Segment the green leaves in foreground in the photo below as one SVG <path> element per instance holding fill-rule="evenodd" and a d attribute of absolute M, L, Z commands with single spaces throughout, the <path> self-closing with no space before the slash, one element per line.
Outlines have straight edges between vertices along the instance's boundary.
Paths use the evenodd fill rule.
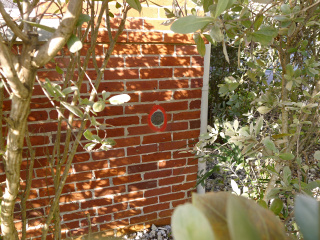
<path fill-rule="evenodd" d="M 295 206 L 295 217 L 296 221 L 299 226 L 305 240 L 309 240 L 320 239 L 320 215 L 319 202 L 312 198 L 307 196 L 301 195 L 300 195 L 296 197 Z"/>
<path fill-rule="evenodd" d="M 212 22 L 213 22 L 214 18 L 210 17 L 200 17 L 192 15 L 191 15 L 189 16 L 188 16 L 180 18 L 171 25 L 171 30 L 176 33 L 185 34 L 196 32 L 198 30 L 203 28 L 208 24 Z"/>
<path fill-rule="evenodd" d="M 209 235 L 204 239 L 227 240 L 256 240 L 263 239 L 282 240 L 286 239 L 286 235 L 283 226 L 278 218 L 270 211 L 260 206 L 252 200 L 225 192 L 220 192 L 216 193 L 209 193 L 202 195 L 194 194 L 192 198 L 192 205 L 190 204 L 179 207 L 174 211 L 172 219 L 172 225 L 173 235 L 177 240 L 184 239 L 196 240 L 201 239 L 192 232 L 196 231 L 198 234 L 199 226 L 210 224 L 214 234 L 214 238 Z M 209 230 L 205 229 L 201 231 L 211 232 Z M 205 221 L 203 218 L 205 215 Z"/>

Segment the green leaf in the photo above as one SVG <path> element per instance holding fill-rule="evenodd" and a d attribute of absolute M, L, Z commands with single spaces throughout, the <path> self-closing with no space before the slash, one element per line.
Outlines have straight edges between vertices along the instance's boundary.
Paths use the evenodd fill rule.
<path fill-rule="evenodd" d="M 79 17 L 76 25 L 77 27 L 82 26 L 83 23 L 85 22 L 89 22 L 91 18 L 90 17 L 89 15 L 85 14 L 80 14 L 80 15 Z"/>
<path fill-rule="evenodd" d="M 49 32 L 53 33 L 57 30 L 55 28 L 49 27 L 44 25 L 29 21 L 23 20 L 22 21 L 29 24 L 34 27 L 42 29 Z"/>
<path fill-rule="evenodd" d="M 212 38 L 213 39 L 217 42 L 220 42 L 224 40 L 224 36 L 221 30 L 218 26 L 213 26 L 210 31 L 209 33 Z"/>
<path fill-rule="evenodd" d="M 194 34 L 194 39 L 197 46 L 197 49 L 199 53 L 202 57 L 205 55 L 205 50 L 206 52 L 204 40 L 202 38 L 200 34 Z"/>
<path fill-rule="evenodd" d="M 266 148 L 274 152 L 275 153 L 279 152 L 278 151 L 278 150 L 275 145 L 273 141 L 268 137 L 267 137 L 263 139 L 262 142 Z"/>
<path fill-rule="evenodd" d="M 319 229 L 320 223 L 319 204 L 320 203 L 311 197 L 306 196 L 302 195 L 298 195 L 296 198 L 295 205 L 294 214 L 295 212 L 295 218 L 298 225 L 299 226 L 305 240 L 311 240 L 320 239 L 320 233 Z"/>
<path fill-rule="evenodd" d="M 291 12 L 290 6 L 287 4 L 282 4 L 280 8 L 281 11 L 285 14 L 290 14 Z"/>
<path fill-rule="evenodd" d="M 262 106 L 261 106 L 256 110 L 261 114 L 265 114 L 271 111 L 273 109 L 268 107 Z"/>
<path fill-rule="evenodd" d="M 216 8 L 215 17 L 216 19 L 219 15 L 220 17 L 220 14 L 226 10 L 229 2 L 229 0 L 218 0 L 218 3 Z"/>
<path fill-rule="evenodd" d="M 86 130 L 83 135 L 84 135 L 84 136 L 86 139 L 91 141 L 94 140 L 93 135 L 91 132 L 92 131 Z"/>
<path fill-rule="evenodd" d="M 87 151 L 91 151 L 97 144 L 98 143 L 89 143 L 84 146 L 84 147 Z"/>
<path fill-rule="evenodd" d="M 280 158 L 284 160 L 293 160 L 294 159 L 294 155 L 291 153 L 281 153 L 279 154 L 279 158 Z"/>
<path fill-rule="evenodd" d="M 203 28 L 208 24 L 212 22 L 213 22 L 214 18 L 210 17 L 200 17 L 192 15 L 188 16 L 180 18 L 174 22 L 171 26 L 171 30 L 176 33 L 186 34 L 195 32 L 198 30 Z"/>
<path fill-rule="evenodd" d="M 283 171 L 283 179 L 286 184 L 289 185 L 291 180 L 291 173 L 292 175 L 290 168 L 287 166 L 285 166 L 282 171 Z"/>
<path fill-rule="evenodd" d="M 110 97 L 111 93 L 110 92 L 106 92 L 104 89 L 102 92 L 102 96 L 103 100 L 105 100 Z"/>
<path fill-rule="evenodd" d="M 122 5 L 120 3 L 116 2 L 116 8 L 118 9 L 122 7 Z"/>
<path fill-rule="evenodd" d="M 210 7 L 213 3 L 213 1 L 211 0 L 204 0 L 203 2 L 203 6 L 204 12 L 208 12 L 209 10 L 209 5 Z"/>
<path fill-rule="evenodd" d="M 241 191 L 238 186 L 236 182 L 232 179 L 231 180 L 231 185 L 232 189 L 237 195 L 241 195 Z"/>
<path fill-rule="evenodd" d="M 283 208 L 283 203 L 281 199 L 277 198 L 273 200 L 271 206 L 270 205 L 270 209 L 275 215 L 279 215 L 281 212 Z"/>
<path fill-rule="evenodd" d="M 142 8 L 139 0 L 126 0 L 126 1 L 129 5 L 130 6 L 139 12 L 141 12 Z"/>
<path fill-rule="evenodd" d="M 65 107 L 71 112 L 77 116 L 81 118 L 83 118 L 84 114 L 83 113 L 78 107 L 74 106 L 71 105 L 65 102 L 61 101 L 61 104 Z"/>
<path fill-rule="evenodd" d="M 181 205 L 176 208 L 172 216 L 172 230 L 174 239 L 179 240 L 214 240 L 214 234 L 211 228 L 210 224 L 207 219 L 201 211 L 191 204 L 187 203 L 188 204 Z"/>
<path fill-rule="evenodd" d="M 258 231 L 254 226 L 255 225 L 252 221 L 248 215 L 248 213 L 246 210 L 246 205 L 244 204 L 235 197 L 234 196 L 230 196 L 227 203 L 227 215 L 229 231 L 231 236 L 231 239 L 237 239 L 256 240 L 260 240 L 261 236 Z"/>
<path fill-rule="evenodd" d="M 316 151 L 314 154 L 314 159 L 319 160 L 320 160 L 320 151 Z"/>
<path fill-rule="evenodd" d="M 258 30 L 256 31 L 252 34 L 253 38 L 254 41 L 259 42 L 263 45 L 267 45 L 271 43 L 274 37 L 276 37 L 278 33 L 277 29 L 274 28 L 270 26 L 263 26 Z"/>
<path fill-rule="evenodd" d="M 222 41 L 223 52 L 225 57 L 225 60 L 229 63 L 230 63 L 229 56 L 228 55 L 226 46 L 225 41 Z"/>
<path fill-rule="evenodd" d="M 286 89 L 290 91 L 291 90 L 293 85 L 293 81 L 288 81 L 286 85 Z"/>
<path fill-rule="evenodd" d="M 67 45 L 70 52 L 73 53 L 77 52 L 78 51 L 83 47 L 82 43 L 79 38 L 72 34 L 68 41 L 67 40 Z"/>
<path fill-rule="evenodd" d="M 271 190 L 267 195 L 266 197 L 268 201 L 269 200 L 272 199 L 278 196 L 278 195 L 281 191 L 281 189 L 279 188 L 275 188 L 271 189 Z"/>
<path fill-rule="evenodd" d="M 262 116 L 260 117 L 259 118 L 256 123 L 255 130 L 255 135 L 257 136 L 260 132 L 263 126 L 263 117 Z"/>
<path fill-rule="evenodd" d="M 293 76 L 294 74 L 294 69 L 292 65 L 291 64 L 287 64 L 286 67 L 286 74 L 290 75 L 288 76 Z"/>
<path fill-rule="evenodd" d="M 57 65 L 56 64 L 56 68 L 55 68 L 57 73 L 62 74 L 64 73 L 62 69 Z"/>
<path fill-rule="evenodd" d="M 257 15 L 256 19 L 254 23 L 254 29 L 255 31 L 258 30 L 262 23 L 264 19 L 263 15 Z"/>
<path fill-rule="evenodd" d="M 100 112 L 104 110 L 105 108 L 105 102 L 103 101 L 97 101 L 99 102 L 95 102 L 93 105 L 93 111 L 98 112 Z"/>
<path fill-rule="evenodd" d="M 130 101 L 131 97 L 127 94 L 122 94 L 114 96 L 109 99 L 110 104 L 115 105 L 117 105 L 125 103 L 129 101 Z"/>
<path fill-rule="evenodd" d="M 72 92 L 77 91 L 78 91 L 78 87 L 74 86 L 70 87 L 69 87 L 62 90 L 62 92 L 66 95 L 67 95 Z"/>

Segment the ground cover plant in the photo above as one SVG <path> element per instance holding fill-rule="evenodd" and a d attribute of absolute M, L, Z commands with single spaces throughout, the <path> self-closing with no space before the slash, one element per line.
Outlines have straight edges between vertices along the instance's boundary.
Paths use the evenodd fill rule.
<path fill-rule="evenodd" d="M 174 0 L 172 12 L 168 10 L 168 17 L 174 21 L 171 28 L 174 32 L 183 34 L 194 33 L 194 37 L 199 53 L 203 55 L 205 51 L 205 41 L 221 45 L 225 60 L 230 63 L 228 48 L 237 49 L 237 62 L 237 73 L 231 67 L 223 83 L 219 83 L 219 95 L 227 102 L 221 109 L 229 114 L 222 114 L 217 110 L 212 124 L 196 146 L 196 151 L 202 152 L 202 157 L 207 160 L 218 159 L 218 168 L 230 171 L 236 181 L 231 181 L 232 190 L 237 194 L 248 197 L 271 209 L 285 224 L 287 233 L 300 237 L 298 228 L 294 221 L 293 200 L 297 193 L 318 197 L 319 183 L 319 162 L 320 158 L 319 143 L 319 99 L 320 95 L 319 66 L 319 31 L 320 1 L 226 0 L 212 0 L 195 1 L 200 8 L 188 12 Z M 205 174 L 200 180 L 204 180 L 209 174 Z M 244 173 L 242 177 L 238 176 L 240 172 Z"/>
<path fill-rule="evenodd" d="M 18 17 L 11 17 L 2 2 L 0 2 L 0 13 L 3 20 L 0 37 L 0 77 L 2 81 L 0 98 L 1 104 L 5 95 L 11 98 L 11 111 L 8 115 L 1 111 L 0 116 L 1 127 L 6 129 L 6 136 L 1 132 L 0 139 L 1 157 L 4 164 L 6 176 L 6 187 L 1 199 L 1 230 L 3 239 L 19 239 L 14 223 L 14 209 L 16 201 L 21 200 L 21 210 L 22 224 L 21 239 L 25 239 L 27 232 L 26 202 L 29 195 L 35 156 L 35 152 L 29 139 L 27 124 L 31 99 L 35 82 L 39 83 L 50 102 L 58 112 L 58 127 L 55 145 L 51 153 L 47 155 L 49 164 L 48 173 L 53 178 L 55 195 L 51 203 L 51 207 L 47 214 L 43 230 L 42 239 L 46 239 L 48 232 L 54 232 L 54 239 L 61 239 L 61 225 L 59 213 L 59 199 L 64 185 L 74 156 L 79 146 L 89 151 L 93 149 L 108 150 L 115 142 L 111 139 L 100 137 L 104 135 L 105 127 L 95 119 L 95 115 L 103 110 L 106 104 L 120 104 L 129 100 L 129 95 L 112 96 L 107 92 L 98 93 L 97 90 L 101 81 L 106 66 L 119 36 L 123 30 L 126 21 L 128 10 L 132 8 L 141 11 L 140 1 L 131 0 L 116 3 L 115 9 L 121 10 L 117 20 L 117 31 L 111 32 L 111 23 L 114 15 L 110 10 L 110 1 L 84 1 L 80 0 L 58 1 L 13 1 L 18 11 Z M 104 25 L 108 30 L 109 44 L 101 63 L 96 63 L 95 52 L 96 41 L 103 16 L 107 17 Z M 61 74 L 63 81 L 54 83 L 48 78 L 42 82 L 37 78 L 37 73 L 40 68 L 48 64 L 54 65 L 57 73 Z M 29 149 L 28 174 L 26 181 L 20 182 L 20 172 L 24 142 L 25 137 Z M 61 62 L 55 62 L 54 58 L 58 53 L 62 54 L 62 48 L 68 53 L 62 58 L 67 62 L 67 70 L 63 71 L 60 67 Z M 91 56 L 97 75 L 96 79 L 90 79 L 86 72 L 89 62 Z M 87 98 L 82 96 L 81 87 L 85 77 L 90 82 L 91 90 Z M 59 25 L 55 28 L 42 24 L 41 20 L 48 17 L 58 19 Z M 52 33 L 46 42 L 39 45 L 39 30 Z M 79 53 L 85 41 L 88 41 L 90 35 L 90 47 L 86 50 L 86 58 L 81 58 Z M 83 135 L 89 142 L 84 146 L 80 145 L 80 140 Z M 55 12 L 46 12 L 53 7 L 57 8 Z M 86 130 L 87 126 L 91 126 L 91 130 Z M 67 43 L 68 51 L 64 48 Z M 3 143 L 6 137 L 7 142 Z"/>

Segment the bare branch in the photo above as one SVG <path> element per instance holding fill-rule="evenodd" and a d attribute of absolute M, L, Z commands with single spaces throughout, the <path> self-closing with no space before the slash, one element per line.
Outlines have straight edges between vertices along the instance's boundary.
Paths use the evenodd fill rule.
<path fill-rule="evenodd" d="M 3 42 L 3 38 L 0 34 L 0 63 L 4 74 L 12 91 L 16 96 L 20 98 L 25 99 L 28 97 L 29 93 L 28 89 L 27 89 L 19 79 L 16 71 L 13 64 L 12 58 L 12 54 L 7 47 Z"/>
<path fill-rule="evenodd" d="M 67 10 L 62 20 L 60 25 L 53 35 L 46 44 L 42 45 L 40 49 L 36 52 L 35 57 L 32 63 L 33 67 L 41 67 L 52 59 L 62 47 L 66 44 L 72 33 L 76 25 L 77 21 L 82 9 L 82 0 L 70 0 L 68 5 Z"/>
<path fill-rule="evenodd" d="M 21 29 L 16 25 L 14 21 L 12 21 L 9 15 L 5 10 L 3 5 L 1 1 L 0 4 L 0 12 L 7 25 L 13 32 L 15 34 L 23 41 L 25 42 L 29 42 L 29 39 L 27 35 L 21 31 Z"/>

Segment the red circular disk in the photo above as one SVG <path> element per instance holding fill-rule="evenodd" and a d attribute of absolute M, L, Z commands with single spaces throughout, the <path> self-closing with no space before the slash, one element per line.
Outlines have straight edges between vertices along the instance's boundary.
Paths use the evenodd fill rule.
<path fill-rule="evenodd" d="M 151 129 L 157 132 L 161 132 L 165 130 L 167 125 L 167 116 L 165 111 L 164 108 L 158 105 L 154 105 L 150 112 L 148 116 L 148 124 Z"/>

